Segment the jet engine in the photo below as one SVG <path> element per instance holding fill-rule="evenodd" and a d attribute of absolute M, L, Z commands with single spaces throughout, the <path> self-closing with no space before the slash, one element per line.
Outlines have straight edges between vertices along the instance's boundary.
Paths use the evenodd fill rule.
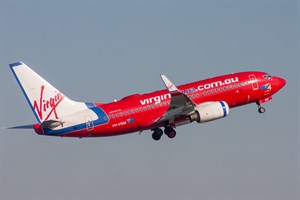
<path fill-rule="evenodd" d="M 195 121 L 199 123 L 203 123 L 226 117 L 229 113 L 229 107 L 227 103 L 223 101 L 218 101 L 220 102 L 209 102 L 201 104 L 198 105 L 193 113 L 189 115 L 189 119 L 191 122 Z"/>

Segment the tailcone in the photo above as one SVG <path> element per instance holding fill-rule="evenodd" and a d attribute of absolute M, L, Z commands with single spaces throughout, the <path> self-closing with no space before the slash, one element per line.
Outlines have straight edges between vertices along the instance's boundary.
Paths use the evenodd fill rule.
<path fill-rule="evenodd" d="M 35 124 L 33 127 L 35 131 L 38 135 L 44 135 L 44 131 L 43 130 L 42 124 Z"/>

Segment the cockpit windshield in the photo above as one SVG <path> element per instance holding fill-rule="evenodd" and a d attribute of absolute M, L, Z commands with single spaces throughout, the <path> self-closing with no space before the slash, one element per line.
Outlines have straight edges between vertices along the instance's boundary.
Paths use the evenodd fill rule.
<path fill-rule="evenodd" d="M 271 79 L 273 77 L 271 76 L 273 75 L 267 74 L 263 76 L 265 80 L 266 79 Z"/>

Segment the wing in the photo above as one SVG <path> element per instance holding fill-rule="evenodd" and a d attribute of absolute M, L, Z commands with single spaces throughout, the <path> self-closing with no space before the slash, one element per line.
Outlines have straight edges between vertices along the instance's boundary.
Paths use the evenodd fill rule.
<path fill-rule="evenodd" d="M 195 110 L 196 105 L 190 97 L 189 97 L 178 89 L 163 73 L 161 77 L 163 81 L 171 95 L 170 106 L 167 112 L 159 119 L 158 119 L 156 123 L 159 123 L 163 121 L 167 121 L 173 122 L 176 117 L 187 115 Z"/>

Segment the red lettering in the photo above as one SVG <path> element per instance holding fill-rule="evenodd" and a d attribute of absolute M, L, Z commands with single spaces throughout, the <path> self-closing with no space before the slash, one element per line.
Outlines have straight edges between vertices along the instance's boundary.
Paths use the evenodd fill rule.
<path fill-rule="evenodd" d="M 48 99 L 49 100 L 44 99 L 44 91 L 45 87 L 43 84 L 41 87 L 39 103 L 38 102 L 37 100 L 34 100 L 33 104 L 33 108 L 42 122 L 42 120 L 47 120 L 51 115 L 53 111 L 54 114 L 56 119 L 58 119 L 58 115 L 56 111 L 56 108 L 63 99 L 64 97 L 61 93 L 57 93 L 54 95 L 55 96 Z M 49 114 L 45 117 L 43 115 L 45 114 Z"/>

